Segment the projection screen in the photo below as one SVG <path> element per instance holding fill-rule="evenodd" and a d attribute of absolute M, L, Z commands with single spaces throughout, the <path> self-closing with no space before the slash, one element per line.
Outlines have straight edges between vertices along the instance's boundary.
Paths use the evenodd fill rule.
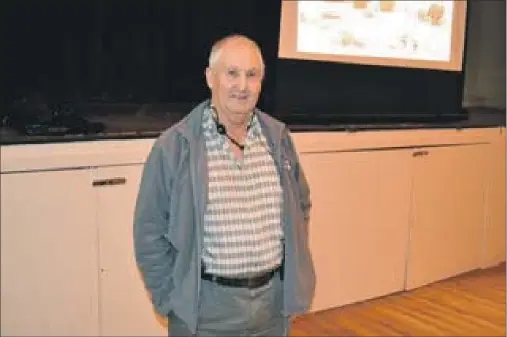
<path fill-rule="evenodd" d="M 282 4 L 282 9 L 278 55 L 280 59 L 297 59 L 383 66 L 461 71 L 462 67 L 466 16 L 466 1 L 387 1 L 298 1 L 284 0 Z"/>

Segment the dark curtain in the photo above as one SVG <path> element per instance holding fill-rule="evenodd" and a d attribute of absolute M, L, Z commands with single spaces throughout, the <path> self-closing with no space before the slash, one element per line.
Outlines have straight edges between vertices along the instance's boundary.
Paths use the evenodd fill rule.
<path fill-rule="evenodd" d="M 277 52 L 280 11 L 280 1 L 241 0 L 199 1 L 194 0 L 178 1 L 163 0 L 157 1 L 140 0 L 136 1 L 93 0 L 72 1 L 35 1 L 11 0 L 2 4 L 6 32 L 4 42 L 7 57 L 4 66 L 9 84 L 8 94 L 13 98 L 38 92 L 56 99 L 92 99 L 112 101 L 137 101 L 192 102 L 199 101 L 208 95 L 204 79 L 204 72 L 210 47 L 214 40 L 229 33 L 243 33 L 257 40 L 263 50 L 268 73 L 260 105 L 268 106 L 273 99 L 274 73 Z"/>

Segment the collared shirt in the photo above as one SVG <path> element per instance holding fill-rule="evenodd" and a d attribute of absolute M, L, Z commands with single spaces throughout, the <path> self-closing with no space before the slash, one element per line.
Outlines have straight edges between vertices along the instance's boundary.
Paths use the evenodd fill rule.
<path fill-rule="evenodd" d="M 231 144 L 224 135 L 219 134 L 210 109 L 206 108 L 203 115 L 203 127 L 207 153 L 209 181 L 207 201 L 204 222 L 204 240 L 203 261 L 207 272 L 217 275 L 236 277 L 258 274 L 275 268 L 281 264 L 283 254 L 281 221 L 282 191 L 276 166 L 256 116 L 254 115 L 246 137 L 243 157 L 240 161 L 233 155 Z"/>

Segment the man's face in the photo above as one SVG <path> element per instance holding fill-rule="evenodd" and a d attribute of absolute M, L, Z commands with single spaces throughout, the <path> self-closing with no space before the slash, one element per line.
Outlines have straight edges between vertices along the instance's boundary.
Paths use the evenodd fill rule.
<path fill-rule="evenodd" d="M 229 41 L 223 45 L 217 61 L 212 69 L 206 68 L 206 78 L 208 86 L 211 90 L 213 102 L 221 113 L 226 115 L 227 119 L 234 124 L 238 124 L 243 123 L 245 119 L 249 117 L 257 103 L 262 86 L 263 72 L 261 56 L 258 50 L 248 41 L 238 39 Z"/>

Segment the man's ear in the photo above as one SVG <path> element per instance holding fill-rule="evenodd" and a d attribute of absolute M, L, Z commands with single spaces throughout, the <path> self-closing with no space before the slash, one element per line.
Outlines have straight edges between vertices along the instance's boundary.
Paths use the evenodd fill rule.
<path fill-rule="evenodd" d="M 213 88 L 212 87 L 212 72 L 211 68 L 207 67 L 205 70 L 205 72 L 206 82 L 209 89 Z"/>

